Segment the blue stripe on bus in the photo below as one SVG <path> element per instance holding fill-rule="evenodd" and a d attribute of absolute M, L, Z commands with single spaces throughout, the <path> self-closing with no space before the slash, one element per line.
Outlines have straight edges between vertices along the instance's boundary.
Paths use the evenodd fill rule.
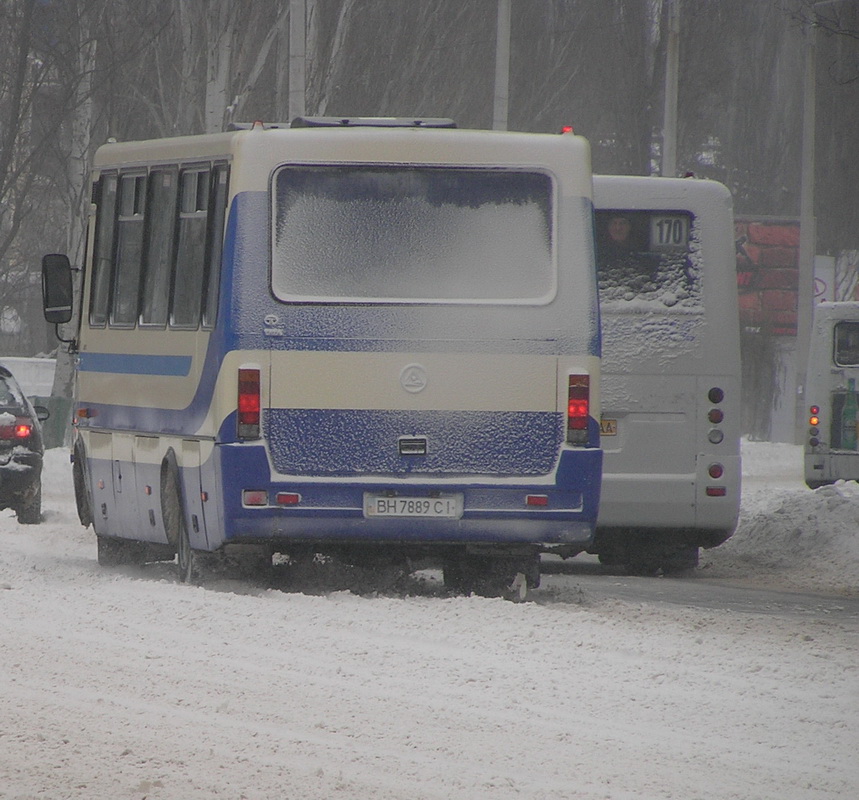
<path fill-rule="evenodd" d="M 430 411 L 335 409 L 272 409 L 267 410 L 264 422 L 274 468 L 282 474 L 332 476 L 377 474 L 392 475 L 473 475 L 478 474 L 500 476 L 547 475 L 553 473 L 564 436 L 564 415 L 552 412 L 469 411 L 461 410 Z M 400 455 L 397 445 L 400 437 L 416 437 L 425 444 L 426 453 L 422 455 Z"/>
<path fill-rule="evenodd" d="M 192 362 L 192 356 L 155 355 L 141 354 L 124 354 L 81 352 L 79 356 L 79 370 L 86 372 L 143 375 L 171 376 L 184 377 L 189 375 Z"/>

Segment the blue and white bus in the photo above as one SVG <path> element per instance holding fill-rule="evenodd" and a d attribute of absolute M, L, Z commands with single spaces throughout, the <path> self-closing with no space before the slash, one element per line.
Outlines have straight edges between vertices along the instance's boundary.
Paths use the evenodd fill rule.
<path fill-rule="evenodd" d="M 293 559 L 325 553 L 352 562 L 394 561 L 443 565 L 446 584 L 459 590 L 492 591 L 505 584 L 538 586 L 540 552 L 574 555 L 591 545 L 598 508 L 602 455 L 599 437 L 600 334 L 592 222 L 592 179 L 587 141 L 570 133 L 557 135 L 461 130 L 446 120 L 304 118 L 279 127 L 260 124 L 218 134 L 103 145 L 94 157 L 92 214 L 78 328 L 71 338 L 77 361 L 73 466 L 80 521 L 95 528 L 101 563 L 177 557 L 181 580 L 192 580 L 212 554 L 270 564 L 275 552 Z M 55 254 L 42 260 L 47 319 L 56 323 L 70 319 L 70 269 L 67 257 Z"/>
<path fill-rule="evenodd" d="M 740 443 L 741 368 L 732 199 L 727 187 L 710 180 L 594 175 L 594 191 L 598 267 L 603 338 L 602 385 L 602 443 L 605 455 L 601 504 L 593 551 L 607 564 L 622 565 L 636 573 L 681 572 L 697 566 L 700 548 L 718 546 L 731 535 L 739 518 L 741 474 Z"/>

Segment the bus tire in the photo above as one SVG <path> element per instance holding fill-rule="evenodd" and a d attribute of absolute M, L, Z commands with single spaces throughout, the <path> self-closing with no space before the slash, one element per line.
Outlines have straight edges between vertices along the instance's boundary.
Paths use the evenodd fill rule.
<path fill-rule="evenodd" d="M 202 557 L 191 546 L 187 525 L 185 519 L 181 488 L 175 456 L 171 450 L 162 466 L 161 475 L 161 497 L 162 517 L 167 538 L 177 552 L 177 572 L 181 583 L 199 583 L 202 577 Z"/>
<path fill-rule="evenodd" d="M 484 555 L 464 555 L 446 560 L 443 569 L 444 584 L 449 590 L 467 595 L 472 594 L 487 597 L 501 597 L 515 601 L 524 601 L 530 589 L 539 587 L 540 581 L 540 554 L 536 551 L 526 556 Z"/>
<path fill-rule="evenodd" d="M 73 485 L 77 512 L 81 525 L 88 528 L 93 522 L 92 507 L 86 469 L 86 458 L 83 445 L 79 440 L 74 446 L 73 467 Z"/>
<path fill-rule="evenodd" d="M 696 546 L 681 546 L 672 552 L 665 555 L 662 560 L 662 571 L 664 575 L 680 575 L 693 572 L 699 566 L 699 548 Z"/>

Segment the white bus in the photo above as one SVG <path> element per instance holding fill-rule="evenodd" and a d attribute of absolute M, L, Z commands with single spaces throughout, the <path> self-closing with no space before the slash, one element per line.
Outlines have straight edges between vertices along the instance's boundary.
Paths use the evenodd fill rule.
<path fill-rule="evenodd" d="M 574 555 L 591 545 L 597 515 L 602 455 L 599 440 L 599 318 L 594 255 L 589 147 L 580 136 L 458 130 L 446 120 L 305 118 L 277 127 L 259 124 L 220 134 L 103 145 L 94 157 L 92 222 L 83 280 L 81 324 L 72 342 L 77 362 L 74 474 L 80 521 L 94 526 L 101 563 L 177 557 L 181 580 L 192 580 L 213 554 L 270 564 L 274 552 L 296 559 L 325 554 L 360 563 L 440 564 L 451 588 L 495 593 L 503 585 L 538 585 L 540 552 Z M 46 317 L 58 322 L 69 319 L 69 259 L 54 254 L 43 259 Z"/>
<path fill-rule="evenodd" d="M 732 202 L 726 187 L 707 180 L 594 175 L 597 253 L 603 338 L 602 401 L 602 442 L 605 455 L 601 504 L 593 552 L 606 564 L 617 564 L 642 573 L 683 571 L 698 564 L 699 548 L 720 545 L 735 529 L 740 504 L 740 375 L 739 331 Z"/>
<path fill-rule="evenodd" d="M 859 302 L 821 302 L 816 306 L 809 350 L 805 396 L 808 402 L 808 429 L 804 444 L 805 483 L 812 489 L 841 480 L 859 480 L 859 442 L 857 438 L 857 418 L 859 411 L 857 396 L 859 389 Z"/>

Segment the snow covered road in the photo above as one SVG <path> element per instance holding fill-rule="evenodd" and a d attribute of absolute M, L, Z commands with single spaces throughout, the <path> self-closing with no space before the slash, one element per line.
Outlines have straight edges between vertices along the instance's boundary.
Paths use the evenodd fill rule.
<path fill-rule="evenodd" d="M 3 800 L 125 798 L 140 800 L 383 798 L 402 800 L 506 798 L 849 800 L 859 795 L 859 623 L 855 619 L 744 613 L 612 597 L 591 591 L 574 576 L 552 576 L 530 604 L 445 595 L 434 576 L 423 576 L 409 596 L 361 596 L 336 588 L 316 594 L 223 580 L 205 588 L 178 584 L 166 565 L 112 571 L 96 565 L 94 536 L 76 523 L 66 453 L 50 451 L 45 483 L 45 523 L 19 527 L 10 511 L 0 514 L 0 793 Z M 848 490 L 810 493 L 792 477 L 756 496 L 751 474 L 741 529 L 729 544 L 705 555 L 703 570 L 775 583 L 785 573 L 789 589 L 816 579 L 800 564 L 778 565 L 757 541 L 766 518 L 783 539 L 822 503 L 845 528 L 844 542 L 827 545 L 821 591 L 844 595 L 859 585 L 847 518 L 859 510 Z M 750 445 L 751 463 L 775 445 Z"/>

